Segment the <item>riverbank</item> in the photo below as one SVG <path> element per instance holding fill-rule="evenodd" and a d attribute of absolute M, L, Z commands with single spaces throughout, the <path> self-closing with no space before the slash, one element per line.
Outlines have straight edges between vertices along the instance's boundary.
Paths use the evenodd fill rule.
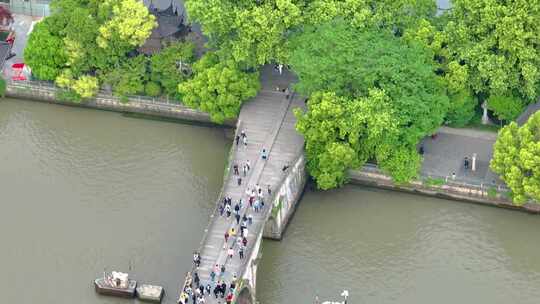
<path fill-rule="evenodd" d="M 475 132 L 471 135 L 457 134 L 448 128 L 441 128 L 440 134 L 436 140 L 428 139 L 424 140 L 426 151 L 422 174 L 424 178 L 420 181 L 415 181 L 405 185 L 395 185 L 390 178 L 375 167 L 366 166 L 360 170 L 350 170 L 349 175 L 351 183 L 399 191 L 403 191 L 436 197 L 469 202 L 485 205 L 540 214 L 540 204 L 528 204 L 517 206 L 513 204 L 508 194 L 509 190 L 500 183 L 489 182 L 495 180 L 494 174 L 489 169 L 488 160 L 491 156 L 491 146 L 496 138 L 496 134 L 488 136 L 481 132 Z M 193 123 L 232 128 L 236 127 L 237 120 L 230 120 L 221 125 L 212 122 L 208 114 L 176 103 L 172 103 L 165 100 L 138 96 L 129 98 L 127 102 L 123 102 L 117 97 L 102 93 L 95 98 L 81 103 L 75 103 L 58 100 L 57 96 L 58 88 L 51 84 L 39 82 L 27 82 L 11 82 L 7 85 L 6 96 L 14 98 L 25 99 L 62 105 L 81 107 L 125 113 L 141 114 L 160 118 L 173 119 L 188 123 Z M 449 146 L 461 146 L 456 140 L 466 141 L 462 148 L 472 148 L 484 160 L 479 163 L 480 178 L 460 171 L 460 157 L 472 153 L 465 151 L 450 151 Z M 458 180 L 448 179 L 451 171 L 457 172 Z"/>
<path fill-rule="evenodd" d="M 210 115 L 204 112 L 192 109 L 178 103 L 169 102 L 168 100 L 139 96 L 135 96 L 129 97 L 126 101 L 122 101 L 119 97 L 104 93 L 100 93 L 94 98 L 78 103 L 59 100 L 57 96 L 59 89 L 55 86 L 49 83 L 43 82 L 17 81 L 12 81 L 7 83 L 5 96 L 12 98 L 30 100 L 50 103 L 68 106 L 72 106 L 119 112 L 124 113 L 133 113 L 178 120 L 195 123 L 210 124 L 214 126 L 233 128 L 236 126 L 236 120 L 227 120 L 222 124 L 218 124 L 210 120 Z"/>
<path fill-rule="evenodd" d="M 350 182 L 354 184 L 412 193 L 457 201 L 466 202 L 520 211 L 535 214 L 540 214 L 540 204 L 532 203 L 527 203 L 520 206 L 514 205 L 509 195 L 509 189 L 501 186 L 497 187 L 470 184 L 458 181 L 446 179 L 438 179 L 425 177 L 407 184 L 397 184 L 392 181 L 390 177 L 384 174 L 375 167 L 365 165 L 362 169 L 349 171 L 349 176 Z"/>

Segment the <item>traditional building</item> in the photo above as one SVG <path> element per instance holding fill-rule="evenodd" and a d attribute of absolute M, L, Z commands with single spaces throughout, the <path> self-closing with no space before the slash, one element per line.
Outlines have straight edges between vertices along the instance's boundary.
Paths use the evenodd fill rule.
<path fill-rule="evenodd" d="M 177 6 L 173 5 L 172 0 L 166 9 L 161 10 L 150 3 L 149 8 L 150 12 L 155 16 L 158 26 L 154 28 L 150 36 L 147 40 L 144 45 L 139 48 L 139 52 L 148 55 L 154 54 L 160 51 L 168 41 L 178 40 L 189 31 L 189 27 L 184 25 L 184 11 Z"/>

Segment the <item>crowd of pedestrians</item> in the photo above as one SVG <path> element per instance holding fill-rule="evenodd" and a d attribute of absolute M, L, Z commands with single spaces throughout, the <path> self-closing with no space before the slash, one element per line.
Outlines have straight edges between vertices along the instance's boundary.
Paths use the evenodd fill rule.
<path fill-rule="evenodd" d="M 247 252 L 249 228 L 253 223 L 254 214 L 257 214 L 264 210 L 265 204 L 265 196 L 270 197 L 272 193 L 271 186 L 267 185 L 265 190 L 258 184 L 246 187 L 245 198 L 249 204 L 245 204 L 242 197 L 237 200 L 227 196 L 222 199 L 218 207 L 219 215 L 228 222 L 232 222 L 223 233 L 224 239 L 224 243 L 222 249 L 226 251 L 227 258 L 226 263 L 238 257 L 239 260 L 244 260 Z M 201 264 L 201 257 L 199 252 L 195 252 L 193 258 L 195 269 L 194 273 L 188 272 L 184 286 L 179 298 L 178 303 L 185 304 L 203 304 L 207 302 L 205 297 L 213 295 L 216 299 L 222 299 L 229 304 L 232 302 L 237 282 L 236 274 L 233 274 L 229 284 L 224 278 L 226 275 L 226 264 L 221 265 L 215 264 L 210 273 L 208 282 L 202 282 L 197 271 L 198 271 Z M 243 163 L 235 163 L 232 167 L 233 176 L 237 179 L 238 186 L 242 186 L 242 179 L 247 177 L 251 170 L 251 164 L 248 159 Z M 248 143 L 246 130 L 242 130 L 235 138 L 236 147 L 242 145 L 246 148 Z M 268 151 L 263 149 L 260 156 L 262 160 L 268 160 Z"/>

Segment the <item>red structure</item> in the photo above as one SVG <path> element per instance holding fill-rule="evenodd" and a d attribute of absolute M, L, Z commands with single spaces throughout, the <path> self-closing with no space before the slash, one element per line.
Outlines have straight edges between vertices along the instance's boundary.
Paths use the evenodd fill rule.
<path fill-rule="evenodd" d="M 24 81 L 28 79 L 26 77 L 23 73 L 23 72 L 25 65 L 24 63 L 16 63 L 12 65 L 12 69 L 13 73 L 12 80 L 17 81 Z"/>

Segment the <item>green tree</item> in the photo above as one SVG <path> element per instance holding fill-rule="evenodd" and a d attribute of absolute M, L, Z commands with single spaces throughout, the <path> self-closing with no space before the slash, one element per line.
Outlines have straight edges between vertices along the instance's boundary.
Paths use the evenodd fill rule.
<path fill-rule="evenodd" d="M 335 20 L 315 27 L 307 27 L 304 32 L 291 41 L 292 50 L 289 63 L 300 78 L 297 88 L 302 94 L 317 96 L 318 92 L 326 92 L 335 96 L 334 103 L 342 104 L 344 114 L 340 118 L 319 116 L 312 118 L 310 113 L 314 111 L 321 112 L 318 103 L 313 104 L 313 97 L 310 97 L 308 111 L 299 117 L 298 129 L 306 138 L 306 148 L 308 152 L 308 163 L 312 162 L 310 171 L 322 188 L 333 187 L 342 183 L 343 172 L 337 173 L 344 165 L 320 169 L 334 172 L 326 175 L 324 183 L 319 183 L 320 175 L 315 167 L 319 165 L 318 156 L 329 152 L 324 147 L 343 141 L 342 132 L 351 133 L 361 140 L 360 147 L 356 147 L 348 140 L 348 146 L 358 155 L 348 163 L 352 167 L 362 164 L 369 159 L 376 159 L 380 167 L 391 175 L 398 182 L 406 182 L 417 175 L 420 159 L 416 152 L 416 145 L 420 139 L 433 132 L 442 122 L 448 108 L 448 99 L 434 73 L 430 58 L 425 50 L 414 45 L 409 45 L 387 32 L 377 29 L 362 30 L 350 27 L 346 21 Z M 330 128 L 335 133 L 327 133 Z M 313 137 L 307 134 L 319 134 Z M 316 147 L 322 147 L 320 151 Z"/>
<path fill-rule="evenodd" d="M 348 21 L 352 25 L 359 28 L 374 27 L 379 27 L 393 30 L 397 33 L 401 33 L 418 22 L 418 20 L 425 18 L 432 18 L 436 12 L 436 5 L 434 0 L 370 0 L 350 1 L 328 0 L 315 0 L 310 2 L 305 11 L 305 23 L 309 25 L 315 25 L 325 23 L 337 18 L 342 18 Z"/>
<path fill-rule="evenodd" d="M 194 51 L 196 46 L 192 43 L 184 43 L 178 42 L 172 44 L 151 57 L 151 80 L 159 84 L 163 87 L 165 94 L 171 97 L 174 96 L 178 96 L 178 85 L 191 75 L 191 66 L 195 59 Z"/>
<path fill-rule="evenodd" d="M 523 111 L 526 106 L 520 98 L 512 96 L 491 96 L 488 100 L 488 109 L 492 110 L 499 120 L 506 121 L 511 121 L 516 119 Z"/>
<path fill-rule="evenodd" d="M 470 93 L 465 91 L 461 91 L 456 94 L 450 94 L 449 97 L 450 100 L 449 105 L 449 109 L 446 118 L 446 123 L 454 127 L 463 127 L 467 125 L 474 117 L 476 109 L 478 103 L 475 97 L 473 97 Z"/>
<path fill-rule="evenodd" d="M 147 39 L 156 23 L 154 19 L 142 2 L 134 0 L 52 0 L 51 5 L 53 14 L 37 24 L 29 39 L 25 52 L 25 59 L 37 78 L 47 80 L 56 80 L 58 85 L 70 90 L 83 93 L 85 97 L 91 92 L 96 92 L 100 84 L 98 80 L 96 90 L 94 86 L 97 75 L 107 74 L 109 71 L 123 67 L 129 59 L 128 54 L 142 44 Z M 134 91 L 125 86 L 120 91 Z"/>
<path fill-rule="evenodd" d="M 145 88 L 144 84 L 148 80 L 147 65 L 148 59 L 144 56 L 139 54 L 139 56 L 132 58 L 125 62 L 118 68 L 112 70 L 103 76 L 104 82 L 109 84 L 112 86 L 114 95 L 125 98 L 130 95 L 133 95 L 143 93 Z"/>
<path fill-rule="evenodd" d="M 67 56 L 62 38 L 50 31 L 51 24 L 54 23 L 54 17 L 49 17 L 35 25 L 34 29 L 30 35 L 28 41 L 24 54 L 25 63 L 31 67 L 33 75 L 38 78 L 44 80 L 54 80 L 59 75 L 61 70 L 66 67 Z"/>
<path fill-rule="evenodd" d="M 258 73 L 248 73 L 241 71 L 232 61 L 222 62 L 218 62 L 219 58 L 214 53 L 207 53 L 201 60 L 193 66 L 195 74 L 193 78 L 179 84 L 179 92 L 182 96 L 182 100 L 187 106 L 205 111 L 211 115 L 211 119 L 218 123 L 222 123 L 227 119 L 236 117 L 238 115 L 242 102 L 256 95 L 260 86 L 258 79 Z"/>
<path fill-rule="evenodd" d="M 466 75 L 465 81 L 459 81 L 464 87 L 478 94 L 482 93 L 489 96 L 510 96 L 515 90 L 524 99 L 533 100 L 537 97 L 540 86 L 540 48 L 537 42 L 540 38 L 540 0 L 517 0 L 513 1 L 493 0 L 452 0 L 453 7 L 448 17 L 449 22 L 444 28 L 447 62 L 452 68 L 448 69 L 448 78 L 454 78 L 454 73 L 460 73 Z M 460 75 L 457 79 L 464 79 Z"/>
<path fill-rule="evenodd" d="M 530 199 L 540 202 L 540 112 L 538 112 L 531 116 L 525 125 L 518 127 L 514 121 L 500 130 L 498 138 L 494 146 L 494 154 L 490 166 L 492 170 L 500 175 L 502 179 L 508 186 L 512 190 L 514 202 L 519 205 Z"/>

